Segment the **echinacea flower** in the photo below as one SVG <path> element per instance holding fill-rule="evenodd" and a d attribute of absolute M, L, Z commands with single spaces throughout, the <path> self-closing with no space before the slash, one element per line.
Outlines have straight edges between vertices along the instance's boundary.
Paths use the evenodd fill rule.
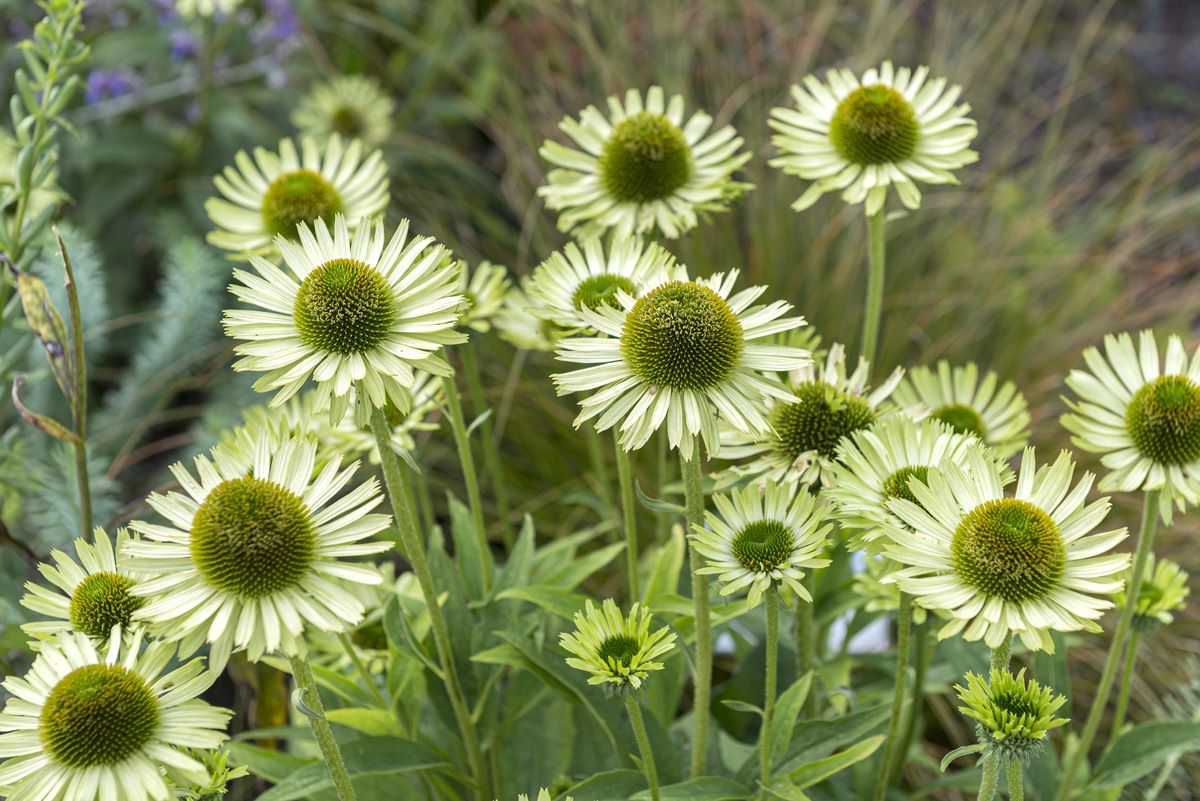
<path fill-rule="evenodd" d="M 593 419 L 599 432 L 618 425 L 620 445 L 627 450 L 639 449 L 658 428 L 665 427 L 670 447 L 679 449 L 683 458 L 690 461 L 698 434 L 710 455 L 719 450 L 718 418 L 748 437 L 764 436 L 769 427 L 763 404 L 769 400 L 796 402 L 795 396 L 772 374 L 805 368 L 810 362 L 808 351 L 755 341 L 805 325 L 802 317 L 784 317 L 793 307 L 784 301 L 752 306 L 767 288 L 759 286 L 732 293 L 738 270 L 698 280 L 669 279 L 646 291 L 637 299 L 618 289 L 616 308 L 607 304 L 578 310 L 589 328 L 601 334 L 597 337 L 570 337 L 559 342 L 558 358 L 592 366 L 552 376 L 560 394 L 598 390 L 581 401 L 576 426 Z"/>
<path fill-rule="evenodd" d="M 511 282 L 506 267 L 484 260 L 473 268 L 463 267 L 460 273 L 458 290 L 470 304 L 462 314 L 461 325 L 481 333 L 489 331 L 496 316 L 502 308 Z"/>
<path fill-rule="evenodd" d="M 136 595 L 132 591 L 140 576 L 130 568 L 122 549 L 131 536 L 125 528 L 117 529 L 115 545 L 103 528 L 94 529 L 92 544 L 83 538 L 76 539 L 74 545 L 77 561 L 61 550 L 51 551 L 52 564 L 39 564 L 38 571 L 54 588 L 30 582 L 25 585 L 27 593 L 21 600 L 22 606 L 53 619 L 23 624 L 22 630 L 39 640 L 53 640 L 59 633 L 74 631 L 99 640 L 107 640 L 115 626 L 124 633 L 131 629 L 135 612 L 145 603 L 145 599 Z"/>
<path fill-rule="evenodd" d="M 362 142 L 355 140 L 346 145 L 340 136 L 334 135 L 321 145 L 311 137 L 301 137 L 299 153 L 291 139 L 281 140 L 277 154 L 260 147 L 255 149 L 253 159 L 242 150 L 235 157 L 236 168 L 229 165 L 212 181 L 222 196 L 208 199 L 204 207 L 217 230 L 208 233 L 208 241 L 215 246 L 238 253 L 270 254 L 278 236 L 294 242 L 298 238 L 297 229 L 300 225 L 315 226 L 318 221 L 331 226 L 336 215 L 342 215 L 350 229 L 384 209 L 388 201 L 388 182 L 385 163 L 377 150 L 364 158 Z"/>
<path fill-rule="evenodd" d="M 756 433 L 725 427 L 721 433 L 721 456 L 729 460 L 748 459 L 745 463 L 733 465 L 717 476 L 717 487 L 724 487 L 748 478 L 761 483 L 783 482 L 826 487 L 835 480 L 833 468 L 838 448 L 845 438 L 876 423 L 881 415 L 880 407 L 904 374 L 899 368 L 873 390 L 868 384 L 869 364 L 861 358 L 853 373 L 847 374 L 844 347 L 835 343 L 829 351 L 824 364 L 810 364 L 792 370 L 785 381 L 793 397 L 773 399 L 769 409 L 769 427 Z"/>
<path fill-rule="evenodd" d="M 382 501 L 378 483 L 373 479 L 340 496 L 357 470 L 357 462 L 343 470 L 335 458 L 314 476 L 317 447 L 315 440 L 295 438 L 280 442 L 263 434 L 249 463 L 215 447 L 210 457 L 197 456 L 195 478 L 179 463 L 170 468 L 185 492 L 152 493 L 146 502 L 168 521 L 164 525 L 135 520 L 130 526 L 145 537 L 126 544 L 131 566 L 148 575 L 134 590 L 148 601 L 136 614 L 165 636 L 182 641 L 181 651 L 188 654 L 205 642 L 212 643 L 211 658 L 215 670 L 221 670 L 233 650 L 245 648 L 252 662 L 271 652 L 293 657 L 303 650 L 302 634 L 306 625 L 337 633 L 360 622 L 365 606 L 345 584 L 379 585 L 383 578 L 377 566 L 345 560 L 390 550 L 393 543 L 367 539 L 388 527 L 390 516 L 368 513 Z"/>
<path fill-rule="evenodd" d="M 966 104 L 956 104 L 962 88 L 954 85 L 947 89 L 945 78 L 928 79 L 928 67 L 894 69 L 889 60 L 876 69 L 869 69 L 860 78 L 848 69 L 829 70 L 824 84 L 811 74 L 791 89 L 796 108 L 772 108 L 769 124 L 777 133 L 771 140 L 781 153 L 770 164 L 812 182 L 792 207 L 798 211 L 812 206 L 823 193 L 840 190 L 846 204 L 865 203 L 865 212 L 872 216 L 883 208 L 888 188 L 893 186 L 905 207 L 919 208 L 921 196 L 915 183 L 938 184 L 958 183 L 953 171 L 976 161 L 979 155 L 967 147 L 977 134 L 976 123 L 966 116 L 971 108 Z"/>
<path fill-rule="evenodd" d="M 390 136 L 396 104 L 373 78 L 360 75 L 340 75 L 332 78 L 328 81 L 314 85 L 292 113 L 292 122 L 302 133 L 321 140 L 336 134 L 351 140 L 358 139 L 368 146 L 380 144 Z"/>
<path fill-rule="evenodd" d="M 910 369 L 895 391 L 892 400 L 910 415 L 928 415 L 949 425 L 959 432 L 974 435 L 1004 459 L 1022 450 L 1029 438 L 1028 426 L 1030 418 L 1025 398 L 1010 380 L 1000 384 L 997 374 L 989 371 L 980 383 L 978 367 L 973 363 L 953 367 L 944 359 L 933 369 L 923 366 Z"/>
<path fill-rule="evenodd" d="M 160 640 L 142 649 L 140 634 L 125 644 L 117 628 L 102 645 L 80 633 L 66 633 L 43 645 L 30 670 L 22 677 L 11 674 L 2 684 L 10 696 L 0 719 L 0 792 L 11 801 L 166 801 L 174 796 L 171 783 L 204 785 L 210 777 L 206 766 L 187 752 L 188 748 L 218 748 L 227 737 L 225 730 L 231 711 L 210 706 L 198 698 L 217 678 L 198 658 L 164 674 L 174 654 L 174 645 Z"/>
<path fill-rule="evenodd" d="M 592 105 L 582 111 L 578 120 L 566 116 L 559 125 L 580 149 L 547 140 L 538 153 L 555 167 L 547 174 L 548 184 L 538 189 L 550 209 L 560 211 L 559 229 L 583 237 L 611 232 L 616 239 L 659 231 L 665 238 L 674 238 L 696 226 L 701 213 L 721 211 L 752 186 L 732 180 L 732 174 L 751 158 L 748 152 L 737 153 L 743 142 L 730 125 L 710 134 L 713 118 L 699 111 L 686 121 L 683 96 L 674 95 L 667 101 L 661 87 L 654 86 L 644 95 L 630 88 L 623 102 L 616 96 L 608 98 L 608 117 Z"/>
<path fill-rule="evenodd" d="M 1174 613 L 1185 608 L 1190 591 L 1187 585 L 1188 575 L 1175 561 L 1157 558 L 1150 552 L 1145 570 L 1145 577 L 1139 591 L 1132 624 L 1142 630 L 1149 630 L 1161 624 L 1170 624 L 1174 619 Z M 1113 596 L 1117 607 L 1123 607 L 1126 601 L 1124 589 Z"/>
<path fill-rule="evenodd" d="M 388 238 L 381 219 L 359 228 L 351 237 L 345 218 L 337 216 L 331 229 L 319 220 L 313 229 L 300 225 L 298 243 L 277 239 L 287 272 L 256 255 L 249 260 L 257 273 L 236 269 L 230 291 L 240 300 L 258 308 L 226 310 L 224 322 L 227 335 L 242 341 L 234 351 L 243 357 L 233 364 L 235 369 L 265 372 L 253 385 L 258 392 L 278 390 L 270 404 L 279 406 L 311 380 L 316 383 L 316 409 L 329 409 L 330 420 L 339 421 L 349 406 L 353 389 L 357 423 L 366 424 L 370 411 L 392 405 L 404 412 L 410 409 L 418 370 L 441 376 L 452 374 L 452 367 L 436 353 L 445 345 L 465 342 L 466 335 L 454 330 L 464 300 L 457 287 L 459 264 L 429 237 L 409 238 L 407 220 Z"/>
<path fill-rule="evenodd" d="M 906 416 L 897 415 L 870 428 L 859 430 L 840 442 L 832 469 L 834 477 L 825 493 L 837 508 L 839 524 L 843 529 L 855 534 L 859 547 L 869 548 L 884 536 L 883 523 L 899 524 L 886 505 L 892 498 L 899 497 L 915 500 L 909 487 L 911 478 L 924 481 L 930 468 L 936 468 L 948 461 L 965 466 L 967 450 L 977 441 L 972 435 L 959 433 L 937 419 L 917 422 Z"/>
<path fill-rule="evenodd" d="M 1136 346 L 1129 333 L 1105 336 L 1104 353 L 1092 346 L 1082 353 L 1089 370 L 1072 370 L 1065 382 L 1079 399 L 1067 401 L 1072 413 L 1061 416 L 1062 425 L 1074 435 L 1071 442 L 1084 451 L 1101 454 L 1101 462 L 1109 471 L 1098 484 L 1102 491 L 1157 491 L 1161 520 L 1170 524 L 1174 505 L 1181 511 L 1200 502 L 1200 348 L 1189 359 L 1180 336 L 1168 337 L 1165 359 L 1161 359 L 1153 332 L 1142 331 Z"/>
<path fill-rule="evenodd" d="M 1026 764 L 1043 751 L 1048 732 L 1067 723 L 1068 719 L 1054 717 L 1068 699 L 1032 679 L 1025 680 L 1023 668 L 1015 675 L 1004 669 L 991 671 L 989 680 L 972 672 L 966 675 L 966 687 L 954 686 L 962 705 L 958 709 L 976 722 L 977 733 L 986 751 L 996 751 L 1002 756 Z"/>
<path fill-rule="evenodd" d="M 527 292 L 528 280 L 524 280 L 521 286 L 512 286 L 505 295 L 503 306 L 497 314 L 494 321 L 497 334 L 516 348 L 522 350 L 538 352 L 552 352 L 556 347 L 558 342 L 567 332 L 535 313 L 538 308 L 530 299 Z"/>
<path fill-rule="evenodd" d="M 811 596 L 803 584 L 804 569 L 824 567 L 830 562 L 821 556 L 833 523 L 826 522 L 828 508 L 809 492 L 772 483 L 764 489 L 752 484 L 727 494 L 714 494 L 711 500 L 717 512 L 705 511 L 705 525 L 694 525 L 690 537 L 692 545 L 708 562 L 698 573 L 718 575 L 722 597 L 748 588 L 748 607 L 757 606 L 765 592 L 773 586 L 789 589 L 805 601 L 812 602 Z"/>
<path fill-rule="evenodd" d="M 884 524 L 891 543 L 885 548 L 886 555 L 905 566 L 890 576 L 918 604 L 950 618 L 939 632 L 939 639 L 961 633 L 968 642 L 983 639 L 992 649 L 1000 646 L 1016 633 L 1030 650 L 1054 651 L 1050 632 L 1101 631 L 1096 621 L 1113 605 L 1107 596 L 1120 589 L 1130 556 L 1111 550 L 1127 536 L 1125 527 L 1091 534 L 1104 519 L 1110 506 L 1107 498 L 1085 503 L 1094 479 L 1089 472 L 1071 487 L 1075 466 L 1068 451 L 1063 451 L 1053 465 L 1037 468 L 1033 449 L 1025 449 L 1012 497 L 1005 494 L 1002 468 L 979 448 L 972 448 L 965 467 L 949 462 L 928 471 L 925 482 L 910 478 L 909 487 L 914 500 L 896 497 L 887 506 L 902 525 Z"/>
<path fill-rule="evenodd" d="M 621 291 L 636 299 L 648 287 L 661 283 L 667 276 L 686 278 L 685 269 L 676 266 L 674 257 L 658 244 L 633 237 L 618 239 L 610 243 L 607 249 L 599 238 L 593 237 L 577 243 L 568 243 L 562 251 L 555 252 L 535 269 L 526 288 L 537 314 L 566 330 L 586 329 L 587 324 L 579 312 L 584 307 L 594 311 L 600 304 L 617 308 L 617 292 Z"/>
<path fill-rule="evenodd" d="M 229 15 L 241 4 L 241 0 L 175 0 L 175 10 L 182 18 L 212 17 L 216 15 Z"/>
<path fill-rule="evenodd" d="M 628 617 L 624 616 L 612 599 L 606 599 L 598 610 L 589 599 L 584 610 L 574 615 L 575 632 L 560 634 L 560 646 L 572 655 L 566 660 L 568 665 L 591 674 L 587 683 L 619 691 L 639 688 L 651 672 L 662 669 L 664 665 L 656 660 L 673 650 L 676 635 L 667 626 L 650 632 L 652 615 L 649 609 L 634 602 Z"/>

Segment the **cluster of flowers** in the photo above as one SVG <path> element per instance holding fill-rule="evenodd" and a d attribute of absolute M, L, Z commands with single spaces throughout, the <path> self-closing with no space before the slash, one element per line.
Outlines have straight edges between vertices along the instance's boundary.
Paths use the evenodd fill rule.
<path fill-rule="evenodd" d="M 577 423 L 613 431 L 620 452 L 637 451 L 657 433 L 680 453 L 688 496 L 697 636 L 697 718 L 707 717 L 706 575 L 716 575 L 723 596 L 747 591 L 748 606 L 811 601 L 804 574 L 851 550 L 868 553 L 878 603 L 901 608 L 903 595 L 942 620 L 940 637 L 959 636 L 1005 652 L 1014 634 L 1030 649 L 1053 649 L 1050 632 L 1093 631 L 1123 585 L 1129 557 L 1112 551 L 1127 532 L 1099 529 L 1110 509 L 1066 451 L 1040 467 L 1026 447 L 1015 475 L 1004 461 L 1025 446 L 1029 413 L 1016 387 L 970 365 L 898 370 L 873 387 L 867 359 L 849 369 L 842 345 L 824 349 L 786 301 L 761 301 L 767 287 L 737 288 L 738 270 L 698 279 L 647 234 L 675 237 L 750 188 L 731 177 L 749 157 L 732 127 L 710 133 L 712 119 L 656 88 L 610 99 L 608 116 L 591 107 L 561 125 L 580 150 L 549 142 L 541 152 L 555 168 L 541 194 L 577 240 L 550 256 L 517 288 L 494 264 L 469 270 L 432 239 L 384 227 L 389 181 L 376 141 L 387 120 L 379 87 L 354 79 L 321 90 L 296 114 L 305 136 L 244 154 L 215 179 L 210 242 L 244 260 L 230 289 L 243 306 L 225 313 L 226 332 L 238 342 L 235 369 L 261 373 L 254 387 L 274 397 L 205 457 L 171 469 L 181 489 L 146 499 L 162 522 L 135 521 L 112 540 L 102 531 L 42 569 L 53 588 L 30 585 L 25 604 L 49 619 L 27 626 L 39 654 L 29 675 L 4 682 L 13 697 L 0 718 L 0 785 L 12 799 L 162 799 L 176 788 L 209 784 L 209 767 L 188 749 L 219 748 L 229 713 L 196 700 L 233 653 L 288 656 L 300 681 L 308 631 L 340 632 L 361 623 L 384 572 L 365 560 L 393 546 L 372 538 L 390 525 L 376 480 L 350 487 L 358 464 L 341 466 L 347 452 L 378 461 L 430 421 L 453 369 L 441 350 L 493 325 L 519 347 L 549 350 L 580 368 L 552 377 L 560 394 L 585 393 Z M 953 183 L 953 170 L 973 161 L 974 124 L 946 81 L 886 63 L 860 77 L 839 69 L 794 89 L 795 107 L 773 111 L 779 167 L 812 182 L 795 206 L 803 210 L 829 190 L 877 215 L 891 186 L 910 209 L 921 202 L 916 183 Z M 1113 337 L 1067 380 L 1077 397 L 1064 421 L 1081 448 L 1104 454 L 1103 490 L 1155 492 L 1162 516 L 1200 500 L 1200 358 L 1171 336 L 1163 361 L 1152 335 Z M 636 730 L 641 720 L 634 694 L 676 643 L 637 603 L 626 616 L 608 599 L 586 609 L 560 641 L 572 664 L 626 697 Z M 962 700 L 987 737 L 1019 758 L 1054 725 L 1058 699 L 1003 665 L 987 680 L 970 676 Z M 414 537 L 404 542 L 439 637 L 438 602 Z M 699 488 L 700 443 L 710 458 L 732 461 L 717 473 L 710 511 Z M 1161 619 L 1173 606 L 1138 597 L 1139 617 Z M 1165 569 L 1172 604 L 1182 598 L 1177 570 Z M 444 665 L 452 704 L 458 691 L 451 661 Z M 209 669 L 190 656 L 207 645 Z M 831 545 L 834 524 L 850 536 Z M 184 666 L 161 675 L 176 653 Z M 403 537 L 407 514 L 394 510 Z"/>

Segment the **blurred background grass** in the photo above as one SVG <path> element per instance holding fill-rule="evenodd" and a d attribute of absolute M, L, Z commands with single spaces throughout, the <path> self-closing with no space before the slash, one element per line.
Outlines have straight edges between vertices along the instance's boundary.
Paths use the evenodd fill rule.
<path fill-rule="evenodd" d="M 227 366 L 232 350 L 218 329 L 231 264 L 194 241 L 208 229 L 201 203 L 213 192 L 210 178 L 241 148 L 272 143 L 291 132 L 287 115 L 311 82 L 342 72 L 372 74 L 395 96 L 399 108 L 386 152 L 392 170 L 392 220 L 405 216 L 471 261 L 489 257 L 522 276 L 564 241 L 535 194 L 546 168 L 535 152 L 564 116 L 630 87 L 661 85 L 737 128 L 755 155 L 744 173 L 757 187 L 744 202 L 669 246 L 698 275 L 736 267 L 796 305 L 828 341 L 856 342 L 865 267 L 865 227 L 861 211 L 828 197 L 803 215 L 788 209 L 803 186 L 769 167 L 767 111 L 789 101 L 788 86 L 809 72 L 841 65 L 859 71 L 885 58 L 907 65 L 924 64 L 962 86 L 979 124 L 980 163 L 961 171 L 962 185 L 927 191 L 921 210 L 888 226 L 888 285 L 880 354 L 883 367 L 972 359 L 1018 382 L 1032 404 L 1034 441 L 1046 452 L 1068 444 L 1058 421 L 1063 376 L 1105 332 L 1148 326 L 1181 333 L 1195 346 L 1200 263 L 1200 6 L 1188 0 L 1015 0 L 1011 2 L 643 1 L 249 0 L 233 21 L 203 27 L 172 19 L 153 0 L 92 0 L 86 13 L 96 72 L 128 74 L 133 92 L 97 91 L 72 116 L 80 136 L 65 143 L 61 182 L 74 201 L 64 212 L 75 249 L 95 252 L 84 285 L 96 310 L 88 328 L 97 415 L 95 454 L 100 520 L 116 524 L 145 513 L 138 498 L 165 481 L 164 465 L 207 446 L 244 404 L 260 401 Z M 571 429 L 575 402 L 554 397 L 547 375 L 556 368 L 546 354 L 515 355 L 509 346 L 489 335 L 482 340 L 488 399 L 503 426 L 503 450 L 513 497 L 547 535 L 594 523 L 605 515 L 584 438 Z M 54 448 L 14 426 L 5 406 L 0 515 L 8 534 L 42 554 L 70 539 L 72 510 L 62 496 L 62 457 Z M 1176 689 L 1198 680 L 1189 657 L 1200 657 L 1200 620 L 1193 607 L 1176 625 L 1152 635 L 1133 690 L 1134 719 L 1163 715 Z M 440 431 L 422 441 L 420 457 L 436 486 L 460 492 L 450 437 Z M 1161 534 L 1159 551 L 1200 573 L 1196 521 L 1183 519 Z M 24 0 L 0 0 L 7 67 L 33 13 Z M 1105 642 L 1090 639 L 1076 653 L 1077 704 L 1099 671 Z M 1119 515 L 1133 521 L 1136 498 L 1116 498 Z M 4 551 L 11 572 L 24 570 L 10 551 Z"/>

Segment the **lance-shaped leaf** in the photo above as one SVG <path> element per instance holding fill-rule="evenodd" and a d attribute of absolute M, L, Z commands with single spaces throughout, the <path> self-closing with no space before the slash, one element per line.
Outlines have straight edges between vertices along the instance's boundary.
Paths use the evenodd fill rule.
<path fill-rule="evenodd" d="M 41 415 L 30 410 L 20 401 L 19 392 L 25 381 L 24 377 L 18 376 L 14 382 L 11 395 L 14 406 L 18 413 L 26 422 L 54 438 L 76 445 L 80 440 L 75 434 L 54 419 Z"/>
<path fill-rule="evenodd" d="M 68 338 L 63 320 L 51 302 L 44 283 L 37 277 L 19 270 L 9 261 L 9 269 L 14 274 L 25 315 L 30 327 L 41 343 L 56 381 L 67 400 L 73 402 L 73 390 L 72 363 L 69 357 Z"/>

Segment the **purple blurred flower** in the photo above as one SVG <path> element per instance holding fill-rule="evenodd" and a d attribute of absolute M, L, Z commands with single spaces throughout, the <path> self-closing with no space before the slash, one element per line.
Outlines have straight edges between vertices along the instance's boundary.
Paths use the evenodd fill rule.
<path fill-rule="evenodd" d="M 160 23 L 168 23 L 176 21 L 180 18 L 175 6 L 174 0 L 153 0 L 153 4 L 158 12 Z"/>
<path fill-rule="evenodd" d="M 181 29 L 175 29 L 170 32 L 168 39 L 170 47 L 170 58 L 175 61 L 186 61 L 196 56 L 200 49 L 200 44 L 197 38 L 185 30 Z"/>
<path fill-rule="evenodd" d="M 254 36 L 257 43 L 277 43 L 284 42 L 296 36 L 299 31 L 299 21 L 291 0 L 264 0 L 263 6 L 264 12 L 263 24 L 255 31 Z"/>
<path fill-rule="evenodd" d="M 141 87 L 141 80 L 133 71 L 126 69 L 109 70 L 105 69 L 95 69 L 88 74 L 85 93 L 85 102 L 90 105 L 107 98 L 115 98 L 137 92 Z"/>

